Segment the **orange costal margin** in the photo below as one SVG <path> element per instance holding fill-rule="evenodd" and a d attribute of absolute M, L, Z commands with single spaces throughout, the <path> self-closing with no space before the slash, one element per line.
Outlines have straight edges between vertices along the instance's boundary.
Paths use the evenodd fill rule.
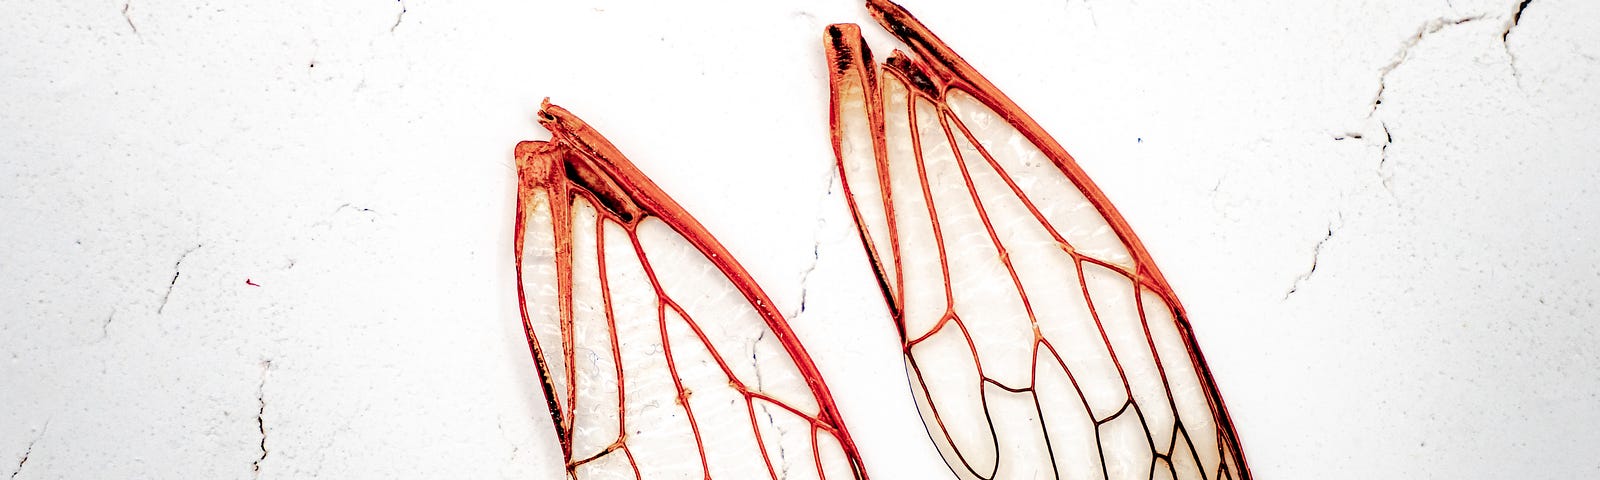
<path fill-rule="evenodd" d="M 1137 236 L 1101 190 L 1090 179 L 1071 156 L 1024 111 L 902 7 L 886 0 L 867 0 L 869 14 L 913 52 L 909 55 L 896 49 L 882 66 L 882 71 L 909 87 L 913 96 L 928 100 L 939 108 L 946 136 L 964 135 L 974 146 L 979 143 L 967 126 L 946 112 L 945 94 L 955 89 L 970 95 L 1006 121 L 1042 152 L 1094 207 L 1125 246 L 1135 265 L 1133 271 L 1076 252 L 1060 235 L 1055 238 L 1069 252 L 1078 268 L 1080 283 L 1085 262 L 1121 273 L 1160 297 L 1170 308 L 1217 425 L 1220 443 L 1230 453 L 1238 471 L 1230 472 L 1224 458 L 1221 472 L 1245 480 L 1251 479 L 1235 430 L 1178 299 Z M 892 252 L 883 252 L 874 244 L 848 182 L 843 187 L 890 312 L 902 336 L 904 354 L 909 361 L 913 345 L 938 331 L 938 326 L 920 338 L 906 338 L 903 299 L 893 293 L 905 291 L 904 267 L 900 265 L 901 251 L 888 174 L 888 147 L 883 126 L 886 114 L 909 115 L 915 102 L 907 102 L 907 112 L 886 112 L 877 76 L 879 69 L 857 26 L 848 23 L 828 26 L 824 40 L 834 98 L 830 112 L 833 145 L 841 177 L 848 177 L 842 151 L 845 131 L 840 118 L 841 92 L 860 87 L 865 94 L 874 157 L 877 162 L 878 186 L 888 224 L 888 245 Z M 932 434 L 935 427 L 949 437 L 942 420 L 923 415 Z M 1010 190 L 1021 196 L 1018 184 L 1001 170 L 1000 175 Z M 950 301 L 943 321 L 961 323 Z M 1035 328 L 1034 348 L 1055 349 L 1040 336 Z M 912 127 L 913 147 L 920 166 L 922 154 Z M 994 227 L 979 208 L 990 237 L 994 239 Z M 1039 219 L 1045 218 L 1023 197 L 1028 211 Z M 938 218 L 931 203 L 926 205 L 930 218 Z M 947 459 L 953 469 L 965 459 Z M 886 260 L 895 267 L 892 273 L 884 268 Z M 914 382 L 920 382 L 923 372 L 916 370 Z M 949 272 L 949 265 L 941 255 L 944 270 Z M 969 464 L 966 470 L 982 478 Z M 1153 342 L 1146 326 L 1146 340 Z M 933 236 L 941 236 L 935 224 Z M 925 196 L 928 179 L 923 178 Z"/>
<path fill-rule="evenodd" d="M 628 428 L 618 428 L 618 438 L 602 452 L 587 458 L 573 458 L 574 412 L 563 409 L 558 398 L 566 398 L 565 405 L 574 405 L 576 382 L 566 381 L 566 392 L 557 392 L 552 375 L 573 376 L 573 250 L 569 233 L 573 227 L 571 206 L 574 198 L 583 197 L 596 207 L 602 219 L 616 222 L 626 229 L 638 255 L 643 256 L 637 232 L 641 220 L 655 216 L 683 237 L 723 273 L 756 311 L 791 358 L 821 409 L 814 418 L 748 387 L 732 375 L 720 353 L 710 352 L 729 378 L 730 385 L 743 395 L 747 406 L 759 399 L 786 409 L 812 422 L 813 456 L 817 455 L 816 431 L 830 432 L 839 442 L 857 478 L 867 479 L 855 446 L 843 424 L 830 393 L 817 368 L 769 297 L 760 289 L 749 274 L 704 227 L 640 171 L 603 136 L 573 114 L 545 100 L 538 114 L 538 121 L 553 137 L 548 141 L 523 141 L 514 148 L 519 177 L 514 246 L 520 313 L 529 345 L 570 476 L 581 465 L 618 450 L 627 456 L 637 478 L 643 478 L 627 444 Z M 534 333 L 523 283 L 523 259 L 525 223 L 538 190 L 547 192 L 554 224 L 559 314 L 565 372 L 550 372 L 544 352 L 555 345 L 542 345 Z M 663 326 L 663 340 L 678 399 L 692 427 L 706 477 L 710 477 L 702 434 L 687 400 L 689 394 L 676 372 Z M 662 290 L 655 273 L 645 261 L 645 271 L 655 286 L 662 308 L 678 308 Z M 617 372 L 618 409 L 625 409 L 626 381 L 619 365 Z M 613 354 L 618 352 L 614 321 L 610 316 Z M 700 341 L 709 344 L 706 334 L 696 327 L 694 331 Z M 626 411 L 618 411 L 619 424 L 627 421 Z M 599 243 L 599 256 L 605 259 L 604 244 Z M 770 472 L 773 459 L 764 458 Z"/>

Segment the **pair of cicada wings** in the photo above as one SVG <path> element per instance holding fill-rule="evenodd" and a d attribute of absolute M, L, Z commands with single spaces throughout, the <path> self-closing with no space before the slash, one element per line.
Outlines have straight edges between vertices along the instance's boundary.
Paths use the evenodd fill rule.
<path fill-rule="evenodd" d="M 546 103 L 538 115 L 553 139 L 520 143 L 515 150 L 519 175 L 515 248 L 520 303 L 524 327 L 563 453 L 569 479 L 865 479 L 858 455 L 816 368 L 766 294 L 707 231 L 630 163 L 611 143 L 568 111 Z"/>
<path fill-rule="evenodd" d="M 894 52 L 883 65 L 876 63 L 854 24 L 830 25 L 824 40 L 831 71 L 833 144 L 850 206 L 902 340 L 908 377 L 927 429 L 956 476 L 966 479 L 1250 479 L 1234 430 L 1177 299 L 1130 227 L 1069 155 L 1022 110 L 901 7 L 883 0 L 868 0 L 870 13 L 913 53 Z"/>
<path fill-rule="evenodd" d="M 829 26 L 824 41 L 831 71 L 833 144 L 851 210 L 901 339 L 910 384 L 929 433 L 953 472 L 962 479 L 1248 479 L 1250 475 L 1227 415 L 1177 299 L 1127 224 L 1067 153 L 1021 110 L 899 6 L 872 0 L 870 12 L 914 53 L 895 52 L 883 65 L 876 63 L 854 24 Z M 517 144 L 518 188 L 515 252 L 522 320 L 570 479 L 865 479 L 861 459 L 816 367 L 771 301 L 720 243 L 597 132 L 562 108 L 545 104 L 538 117 L 553 138 Z"/>

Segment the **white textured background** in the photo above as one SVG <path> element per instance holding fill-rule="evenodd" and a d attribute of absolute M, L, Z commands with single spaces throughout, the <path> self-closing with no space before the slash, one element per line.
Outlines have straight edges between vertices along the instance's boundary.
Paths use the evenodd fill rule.
<path fill-rule="evenodd" d="M 821 28 L 829 22 L 871 22 L 857 4 L 616 2 L 266 1 L 229 2 L 0 0 L 0 475 L 14 479 L 369 478 L 556 478 L 558 455 L 517 322 L 510 249 L 514 141 L 543 136 L 531 118 L 544 95 L 591 121 L 722 239 L 788 313 L 795 326 L 819 362 L 876 478 L 943 478 L 912 405 L 891 331 L 840 197 L 827 140 Z M 907 0 L 907 6 L 1042 122 L 1081 162 L 1133 224 L 1186 303 L 1259 478 L 1576 478 L 1600 475 L 1600 304 L 1600 19 L 1600 3 L 1586 0 L 1239 2 L 1056 0 L 997 5 Z M 870 26 L 878 53 L 888 53 L 887 38 Z"/>

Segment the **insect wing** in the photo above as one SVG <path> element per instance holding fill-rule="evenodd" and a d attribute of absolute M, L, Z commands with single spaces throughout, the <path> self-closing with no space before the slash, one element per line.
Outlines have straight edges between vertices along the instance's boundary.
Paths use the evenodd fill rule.
<path fill-rule="evenodd" d="M 522 142 L 516 149 L 519 175 L 515 249 L 522 319 L 570 476 L 577 479 L 734 478 L 865 479 L 856 450 L 816 369 L 784 320 L 748 274 L 703 227 L 638 171 L 612 144 L 567 110 L 545 104 L 539 120 L 553 134 L 550 141 Z"/>
<path fill-rule="evenodd" d="M 1175 295 L 1128 225 L 1067 153 L 1019 108 L 901 7 L 882 0 L 867 4 L 880 23 L 914 52 L 894 52 L 883 65 L 876 64 L 855 25 L 831 25 L 824 36 L 831 69 L 833 143 L 854 216 L 903 340 L 908 375 L 930 435 L 959 478 L 1249 479 L 1250 475 L 1228 416 Z"/>

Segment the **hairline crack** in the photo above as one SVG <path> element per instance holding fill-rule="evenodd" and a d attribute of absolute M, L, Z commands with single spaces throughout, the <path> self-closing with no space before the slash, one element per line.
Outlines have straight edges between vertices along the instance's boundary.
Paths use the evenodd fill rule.
<path fill-rule="evenodd" d="M 203 246 L 203 244 L 198 244 L 183 252 L 174 264 L 173 269 L 174 273 L 163 296 L 157 311 L 158 315 L 163 313 L 172 292 L 181 274 L 181 265 L 187 256 Z"/>

